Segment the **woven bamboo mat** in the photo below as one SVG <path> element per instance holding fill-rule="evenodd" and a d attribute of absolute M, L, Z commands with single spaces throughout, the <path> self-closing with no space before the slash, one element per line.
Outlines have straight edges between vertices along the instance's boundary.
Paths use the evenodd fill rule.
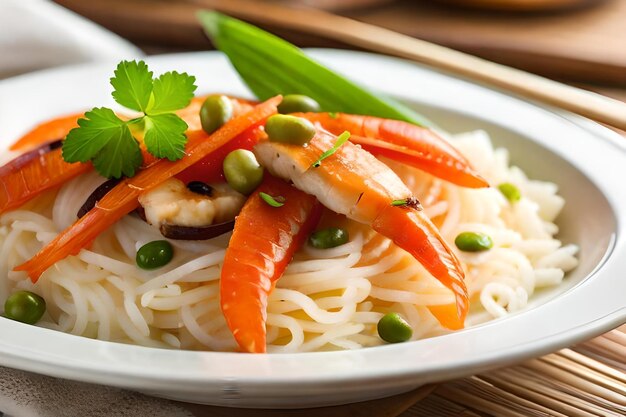
<path fill-rule="evenodd" d="M 626 416 L 626 325 L 600 336 L 567 349 L 511 367 L 442 384 L 428 396 L 400 415 L 401 417 L 478 416 L 526 417 L 553 416 Z"/>

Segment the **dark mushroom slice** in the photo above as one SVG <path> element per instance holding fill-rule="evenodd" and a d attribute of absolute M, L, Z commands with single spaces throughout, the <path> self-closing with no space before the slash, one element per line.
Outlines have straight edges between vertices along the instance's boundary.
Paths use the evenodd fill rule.
<path fill-rule="evenodd" d="M 231 231 L 234 229 L 235 221 L 234 220 L 226 222 L 220 223 L 199 227 L 182 226 L 169 224 L 162 224 L 160 227 L 160 232 L 164 237 L 175 240 L 206 240 L 211 239 Z"/>
<path fill-rule="evenodd" d="M 77 218 L 82 218 L 86 214 L 93 209 L 99 200 L 101 199 L 122 180 L 120 179 L 109 179 L 94 190 L 86 200 L 79 210 L 77 214 Z"/>

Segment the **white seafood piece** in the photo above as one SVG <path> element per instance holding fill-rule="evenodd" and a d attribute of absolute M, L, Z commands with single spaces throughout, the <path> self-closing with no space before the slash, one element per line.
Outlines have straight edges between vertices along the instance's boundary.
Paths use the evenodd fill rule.
<path fill-rule="evenodd" d="M 213 191 L 211 196 L 206 196 L 190 191 L 183 182 L 175 178 L 171 178 L 158 186 L 143 194 L 139 197 L 139 201 L 144 209 L 147 222 L 158 227 L 163 224 L 169 224 L 190 227 L 200 227 L 233 220 L 241 209 L 246 200 L 245 196 L 235 191 L 226 184 L 217 184 L 211 185 Z"/>
<path fill-rule="evenodd" d="M 371 224 L 380 212 L 394 200 L 412 198 L 412 193 L 397 175 L 385 164 L 359 146 L 346 141 L 331 158 L 324 160 L 320 168 L 314 168 L 310 166 L 323 153 L 334 146 L 336 140 L 335 136 L 325 133 L 319 133 L 304 147 L 266 141 L 259 142 L 254 149 L 257 159 L 274 175 L 293 182 L 297 188 L 317 197 L 322 204 L 333 211 L 365 224 Z"/>

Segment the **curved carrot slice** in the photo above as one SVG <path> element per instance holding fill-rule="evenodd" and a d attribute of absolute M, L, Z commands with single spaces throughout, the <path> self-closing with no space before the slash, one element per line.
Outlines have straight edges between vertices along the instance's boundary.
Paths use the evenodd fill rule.
<path fill-rule="evenodd" d="M 22 151 L 31 149 L 44 143 L 54 140 L 64 139 L 72 128 L 78 127 L 77 120 L 84 116 L 84 113 L 78 113 L 54 119 L 40 124 L 16 141 L 9 149 L 13 151 Z"/>
<path fill-rule="evenodd" d="M 400 162 L 408 163 L 433 175 L 461 186 L 473 188 L 489 187 L 487 181 L 478 174 L 464 156 L 452 145 L 431 130 L 401 121 L 360 115 L 320 113 L 301 113 L 296 115 L 304 117 L 313 122 L 317 122 L 332 133 L 337 135 L 348 129 L 352 134 L 351 139 L 354 143 L 360 143 L 370 152 L 383 155 Z M 379 143 L 376 147 L 374 142 L 366 140 L 372 138 L 387 142 L 386 147 Z"/>
<path fill-rule="evenodd" d="M 9 149 L 13 151 L 26 151 L 49 141 L 64 139 L 71 129 L 78 127 L 78 119 L 84 117 L 84 113 L 77 113 L 69 115 L 55 118 L 40 124 L 28 132 L 15 142 Z M 207 96 L 195 96 L 188 106 L 176 112 L 188 125 L 188 130 L 202 130 L 199 114 L 200 108 Z M 235 108 L 234 114 L 240 114 L 248 111 L 257 103 L 253 101 L 237 97 L 228 96 L 231 100 Z"/>
<path fill-rule="evenodd" d="M 0 168 L 0 214 L 17 208 L 43 192 L 57 187 L 77 176 L 92 169 L 92 164 L 74 163 L 70 164 L 63 160 L 60 149 L 48 150 L 43 147 L 28 152 L 16 158 Z"/>
<path fill-rule="evenodd" d="M 453 315 L 449 316 L 450 311 L 439 307 L 430 308 L 432 313 L 437 317 L 443 326 L 452 329 L 458 329 L 463 328 L 463 324 L 469 308 L 469 298 L 464 279 L 462 266 L 434 226 L 422 212 L 409 208 L 389 206 L 379 214 L 372 224 L 373 229 L 392 240 L 395 244 L 408 252 L 424 266 L 433 276 L 454 293 L 456 300 L 456 308 L 452 308 Z"/>
<path fill-rule="evenodd" d="M 280 103 L 281 97 L 277 96 L 262 103 L 249 112 L 233 118 L 209 137 L 204 131 L 188 132 L 188 140 L 185 157 L 177 161 L 162 159 L 142 170 L 134 177 L 123 180 L 100 200 L 94 208 L 59 235 L 30 260 L 15 268 L 16 271 L 26 271 L 34 283 L 40 275 L 52 265 L 70 255 L 75 255 L 82 249 L 90 245 L 93 240 L 105 230 L 138 206 L 138 197 L 142 192 L 159 184 L 182 171 L 200 160 L 248 129 L 258 124 L 277 111 L 276 106 Z"/>
<path fill-rule="evenodd" d="M 266 312 L 268 296 L 294 255 L 317 224 L 321 214 L 321 205 L 316 198 L 299 190 L 282 180 L 273 177 L 266 173 L 264 181 L 248 199 L 242 210 L 236 219 L 234 231 L 225 256 L 221 274 L 220 286 L 221 306 L 228 325 L 242 350 L 251 353 L 264 353 L 266 349 Z M 283 207 L 271 207 L 259 197 L 261 191 L 275 197 L 281 195 L 285 200 Z"/>

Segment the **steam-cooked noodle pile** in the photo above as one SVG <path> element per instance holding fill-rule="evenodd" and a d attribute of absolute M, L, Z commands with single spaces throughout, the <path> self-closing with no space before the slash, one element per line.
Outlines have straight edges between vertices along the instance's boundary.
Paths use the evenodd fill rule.
<path fill-rule="evenodd" d="M 59 262 L 47 271 L 34 286 L 24 273 L 13 272 L 11 268 L 30 258 L 59 232 L 74 222 L 79 208 L 88 196 L 104 179 L 90 173 L 68 183 L 57 193 L 50 193 L 0 218 L 0 276 L 9 278 L 1 282 L 0 299 L 4 300 L 14 287 L 40 293 L 47 300 L 48 310 L 39 325 L 78 335 L 149 346 L 189 349 L 235 350 L 236 344 L 223 318 L 218 301 L 220 268 L 230 234 L 204 242 L 174 241 L 175 257 L 166 267 L 155 271 L 140 270 L 135 263 L 136 249 L 151 241 L 163 239 L 159 232 L 134 215 L 127 216 L 95 241 L 91 249 Z M 453 295 L 426 272 L 412 257 L 366 227 L 344 219 L 342 225 L 350 230 L 350 243 L 331 249 L 314 249 L 307 246 L 300 251 L 270 297 L 267 320 L 269 352 L 286 352 L 358 348 L 382 343 L 376 332 L 376 324 L 385 312 L 394 311 L 402 313 L 413 327 L 415 340 L 445 332 L 425 306 L 453 303 Z M 463 189 L 408 167 L 390 163 L 419 198 L 452 247 L 455 236 L 464 231 L 484 232 L 493 238 L 494 249 L 479 253 L 457 252 L 466 269 L 468 289 L 478 311 L 469 318 L 472 323 L 521 309 L 537 288 L 560 284 L 565 272 L 576 266 L 576 246 L 564 245 L 553 237 L 558 229 L 553 222 L 563 205 L 554 184 L 528 180 L 518 168 L 508 166 L 508 153 L 501 149 L 494 151 L 484 132 L 458 136 L 453 142 L 491 183 L 513 182 L 522 192 L 522 201 L 510 204 L 497 189 Z"/>

